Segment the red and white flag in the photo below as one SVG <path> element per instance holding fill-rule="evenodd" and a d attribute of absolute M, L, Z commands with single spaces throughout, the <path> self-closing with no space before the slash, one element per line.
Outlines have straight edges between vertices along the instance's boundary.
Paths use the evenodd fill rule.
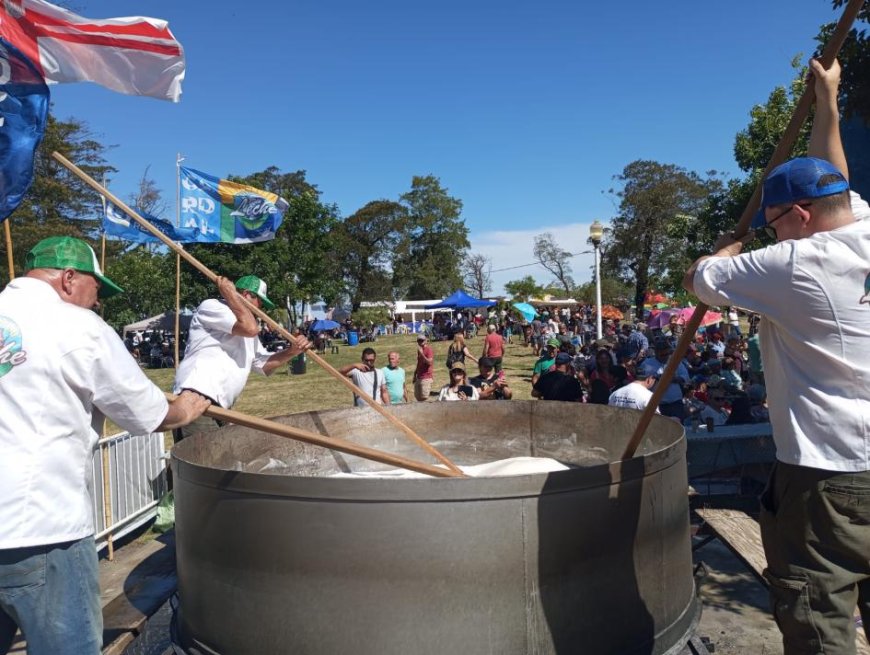
<path fill-rule="evenodd" d="M 128 17 L 97 20 L 86 19 L 42 0 L 0 0 L 0 35 L 24 53 L 41 71 L 48 83 L 90 81 L 125 94 L 149 96 L 178 102 L 181 94 L 181 83 L 184 77 L 185 63 L 183 50 L 169 29 L 166 21 L 145 17 Z"/>

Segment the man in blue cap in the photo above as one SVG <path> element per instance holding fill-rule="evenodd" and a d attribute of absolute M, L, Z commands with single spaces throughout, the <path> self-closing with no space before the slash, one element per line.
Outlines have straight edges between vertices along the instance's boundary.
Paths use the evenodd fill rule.
<path fill-rule="evenodd" d="M 837 97 L 840 69 L 836 61 L 828 72 L 815 60 L 811 61 L 817 104 L 808 157 L 796 158 L 774 169 L 764 181 L 761 210 L 753 223 L 777 241 L 774 245 L 741 254 L 742 242 L 725 236 L 714 247 L 714 255 L 697 260 L 688 271 L 683 285 L 707 304 L 736 305 L 764 315 L 759 331 L 777 460 L 761 501 L 761 526 L 772 605 L 787 655 L 818 653 L 842 655 L 855 653 L 855 624 L 853 616 L 857 600 L 866 633 L 870 627 L 870 305 L 863 301 L 870 284 L 870 214 L 867 204 L 849 190 L 847 166 L 839 136 Z"/>

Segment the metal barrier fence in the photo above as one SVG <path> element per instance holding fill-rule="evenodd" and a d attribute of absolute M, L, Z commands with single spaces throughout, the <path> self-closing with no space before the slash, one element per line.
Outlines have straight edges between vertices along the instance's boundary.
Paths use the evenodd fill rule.
<path fill-rule="evenodd" d="M 111 558 L 113 551 L 112 541 L 132 531 L 155 516 L 159 501 L 168 490 L 164 441 L 164 434 L 160 432 L 143 435 L 134 435 L 124 432 L 99 439 L 92 456 L 93 486 L 92 492 L 95 528 L 95 539 L 99 551 L 108 546 Z"/>

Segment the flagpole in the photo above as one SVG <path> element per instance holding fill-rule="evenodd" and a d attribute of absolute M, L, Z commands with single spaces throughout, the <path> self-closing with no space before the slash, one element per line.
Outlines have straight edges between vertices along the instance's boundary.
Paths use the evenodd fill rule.
<path fill-rule="evenodd" d="M 4 221 L 5 238 L 7 251 L 7 257 L 9 273 L 9 281 L 13 280 L 15 277 L 13 252 L 12 249 L 12 240 L 10 224 L 10 218 Z"/>
<path fill-rule="evenodd" d="M 156 237 L 212 282 L 216 281 L 217 275 L 193 256 L 155 227 L 61 154 L 55 151 L 51 156 L 73 173 L 93 189 L 104 196 L 148 232 Z M 423 449 L 447 466 L 454 477 L 465 477 L 465 475 L 454 463 L 372 398 L 367 392 L 361 389 L 315 352 L 308 350 L 308 356 L 351 391 Z M 262 310 L 242 297 L 242 302 L 253 313 L 290 343 L 295 344 L 297 339 L 291 333 Z"/>
<path fill-rule="evenodd" d="M 175 318 L 174 331 L 175 329 L 174 350 L 174 363 L 176 370 L 180 361 L 179 357 L 180 349 L 179 345 L 180 337 L 180 286 L 181 258 L 180 254 L 176 251 L 176 275 Z M 180 153 L 177 153 L 176 166 L 176 227 L 180 227 L 180 164 L 184 159 Z"/>

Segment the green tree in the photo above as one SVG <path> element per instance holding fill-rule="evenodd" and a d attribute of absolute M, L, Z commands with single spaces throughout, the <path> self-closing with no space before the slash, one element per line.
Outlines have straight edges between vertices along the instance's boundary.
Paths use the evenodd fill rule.
<path fill-rule="evenodd" d="M 504 288 L 506 293 L 512 296 L 513 300 L 524 301 L 531 297 L 541 297 L 544 293 L 544 287 L 538 284 L 530 274 L 518 280 L 513 280 L 505 283 Z"/>
<path fill-rule="evenodd" d="M 362 301 L 388 300 L 392 298 L 392 275 L 389 268 L 393 254 L 402 237 L 402 231 L 408 220 L 406 208 L 399 203 L 387 200 L 379 200 L 370 202 L 336 226 L 331 237 L 344 280 L 345 290 L 351 301 L 352 312 L 357 312 Z"/>
<path fill-rule="evenodd" d="M 400 198 L 409 213 L 401 242 L 397 246 L 392 268 L 393 272 L 393 283 L 397 296 L 412 299 L 434 298 L 447 295 L 462 285 L 460 265 L 469 246 L 468 229 L 461 217 L 462 201 L 450 196 L 436 176 L 413 176 L 411 190 Z"/>
<path fill-rule="evenodd" d="M 602 276 L 601 289 L 602 304 L 609 304 L 618 307 L 626 307 L 630 305 L 634 291 L 632 286 L 618 279 L 608 278 Z M 590 281 L 575 288 L 573 292 L 573 297 L 579 301 L 588 304 L 595 304 L 596 300 L 596 287 L 594 281 Z"/>
<path fill-rule="evenodd" d="M 560 286 L 564 291 L 566 297 L 570 296 L 574 285 L 573 278 L 571 277 L 572 269 L 570 263 L 571 253 L 557 244 L 553 235 L 549 232 L 535 236 L 534 241 L 533 253 L 538 263 L 555 277 L 554 285 Z"/>
<path fill-rule="evenodd" d="M 97 180 L 115 169 L 107 164 L 104 156 L 106 149 L 91 133 L 86 123 L 74 118 L 59 120 L 49 113 L 44 138 L 35 156 L 33 184 L 21 204 L 9 218 L 12 237 L 16 275 L 21 274 L 26 253 L 40 240 L 49 236 L 68 235 L 86 239 L 96 246 L 98 223 L 74 219 L 98 219 L 101 214 L 101 202 L 99 196 L 50 156 L 53 151 L 58 151 Z M 4 264 L 0 276 L 0 286 L 8 282 L 8 270 Z M 1 239 L 2 261 L 6 260 L 6 241 Z"/>
<path fill-rule="evenodd" d="M 621 174 L 614 177 L 621 187 L 610 191 L 620 200 L 619 213 L 612 221 L 602 244 L 602 280 L 612 276 L 634 286 L 634 303 L 642 307 L 645 292 L 652 287 L 670 291 L 662 282 L 682 274 L 690 262 L 686 256 L 685 237 L 674 239 L 668 228 L 678 215 L 697 216 L 705 207 L 710 194 L 721 188 L 721 182 L 710 172 L 706 179 L 679 166 L 646 160 L 638 160 L 627 165 Z"/>
<path fill-rule="evenodd" d="M 117 329 L 127 324 L 174 309 L 175 285 L 175 255 L 165 252 L 153 252 L 143 247 L 138 247 L 128 252 L 107 258 L 106 271 L 110 278 L 121 286 L 125 292 L 105 301 L 104 317 L 107 322 Z"/>
<path fill-rule="evenodd" d="M 806 87 L 807 67 L 800 64 L 800 54 L 790 62 L 796 73 L 788 87 L 778 86 L 771 92 L 766 103 L 754 106 L 750 112 L 750 124 L 736 136 L 734 150 L 735 159 L 739 167 L 745 172 L 750 173 L 764 169 L 770 160 L 793 114 L 798 101 Z M 792 151 L 791 157 L 806 155 L 811 123 L 809 119 L 803 125 Z"/>

